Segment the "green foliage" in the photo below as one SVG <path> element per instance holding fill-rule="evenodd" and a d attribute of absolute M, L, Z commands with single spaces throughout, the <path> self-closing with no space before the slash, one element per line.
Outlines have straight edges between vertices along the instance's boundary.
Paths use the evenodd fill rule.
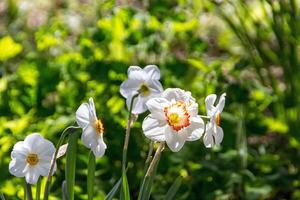
<path fill-rule="evenodd" d="M 243 1 L 239 0 L 221 1 L 200 1 L 196 0 L 132 1 L 128 6 L 122 1 L 59 1 L 55 4 L 51 1 L 25 1 L 5 0 L 0 2 L 0 88 L 0 191 L 6 199 L 21 199 L 24 195 L 23 180 L 9 175 L 8 168 L 10 153 L 14 144 L 32 132 L 39 132 L 56 144 L 64 128 L 74 123 L 76 108 L 90 97 L 94 98 L 98 117 L 102 118 L 105 128 L 104 137 L 108 146 L 105 156 L 96 160 L 94 199 L 103 199 L 118 181 L 121 176 L 122 145 L 128 113 L 125 102 L 119 93 L 119 86 L 126 78 L 127 68 L 131 65 L 157 64 L 161 70 L 163 87 L 179 87 L 191 91 L 199 104 L 200 113 L 205 114 L 204 99 L 210 93 L 227 93 L 225 112 L 222 116 L 222 125 L 224 132 L 224 140 L 220 148 L 206 149 L 201 141 L 186 144 L 180 152 L 172 153 L 166 148 L 162 154 L 156 176 L 152 186 L 151 199 L 163 199 L 171 185 L 180 174 L 183 182 L 176 194 L 176 199 L 265 199 L 300 199 L 300 160 L 299 127 L 300 111 L 299 69 L 300 8 L 298 2 L 293 0 L 263 0 Z M 141 133 L 141 124 L 145 115 L 140 115 L 132 130 L 128 153 L 128 167 L 127 176 L 130 186 L 130 195 L 132 199 L 137 199 L 149 142 Z M 86 177 L 87 177 L 88 150 L 79 142 L 76 160 L 76 176 L 74 191 L 74 199 L 87 199 Z M 64 180 L 66 158 L 58 160 L 58 169 L 53 179 L 50 199 L 61 199 L 63 192 L 61 186 Z M 45 179 L 40 183 L 44 189 Z M 64 192 L 69 191 L 66 184 Z M 35 185 L 32 189 L 35 195 Z"/>

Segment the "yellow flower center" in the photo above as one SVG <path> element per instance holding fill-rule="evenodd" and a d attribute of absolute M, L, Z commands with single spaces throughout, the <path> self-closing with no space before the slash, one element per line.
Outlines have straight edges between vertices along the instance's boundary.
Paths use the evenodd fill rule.
<path fill-rule="evenodd" d="M 139 91 L 142 96 L 148 96 L 150 93 L 150 89 L 149 88 L 146 84 L 142 84 L 140 87 Z"/>
<path fill-rule="evenodd" d="M 26 159 L 26 161 L 29 165 L 33 166 L 37 164 L 39 162 L 38 155 L 36 154 L 29 154 Z"/>
<path fill-rule="evenodd" d="M 168 123 L 172 128 L 174 130 L 178 132 L 179 131 L 184 128 L 189 126 L 190 124 L 190 119 L 189 121 L 190 116 L 186 107 L 187 107 L 186 103 L 182 101 L 177 101 L 177 102 L 168 107 L 165 107 L 164 110 L 165 115 Z"/>
<path fill-rule="evenodd" d="M 216 119 L 216 123 L 219 127 L 221 124 L 221 117 L 220 112 L 219 114 L 217 114 Z"/>
<path fill-rule="evenodd" d="M 104 127 L 102 121 L 99 119 L 95 121 L 95 128 L 98 134 L 103 134 L 104 130 Z"/>
<path fill-rule="evenodd" d="M 171 113 L 168 117 L 169 123 L 174 125 L 178 125 L 180 121 L 180 117 L 179 116 L 177 113 Z"/>

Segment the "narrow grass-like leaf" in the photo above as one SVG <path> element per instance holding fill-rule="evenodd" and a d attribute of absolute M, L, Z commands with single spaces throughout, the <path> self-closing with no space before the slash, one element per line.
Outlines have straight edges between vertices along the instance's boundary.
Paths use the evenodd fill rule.
<path fill-rule="evenodd" d="M 66 157 L 66 168 L 65 172 L 66 184 L 67 196 L 69 200 L 74 200 L 74 194 L 75 176 L 76 163 L 77 153 L 77 144 L 79 135 L 78 133 L 74 133 L 69 135 L 68 145 Z"/>
<path fill-rule="evenodd" d="M 177 192 L 181 185 L 182 181 L 182 177 L 180 175 L 171 186 L 168 191 L 166 195 L 165 200 L 171 200 L 175 199 L 175 196 Z"/>
<path fill-rule="evenodd" d="M 29 200 L 33 200 L 32 192 L 31 185 L 27 183 L 26 184 L 26 191 L 27 199 Z"/>
<path fill-rule="evenodd" d="M 36 187 L 36 200 L 40 200 L 41 185 L 42 178 L 40 177 L 38 180 Z"/>
<path fill-rule="evenodd" d="M 145 176 L 145 180 L 143 184 L 142 185 L 141 192 L 139 196 L 139 200 L 146 200 L 150 199 L 151 192 L 153 181 L 154 183 L 154 179 L 156 175 L 157 168 L 159 161 L 159 157 L 154 167 L 152 174 L 149 176 Z"/>
<path fill-rule="evenodd" d="M 130 195 L 128 182 L 126 172 L 126 170 L 125 170 L 122 175 L 122 186 L 121 191 L 120 200 L 130 200 Z"/>
<path fill-rule="evenodd" d="M 160 157 L 165 145 L 164 143 L 160 143 L 160 144 L 157 150 L 156 151 L 154 156 L 143 179 L 142 184 L 140 188 L 138 199 L 139 200 L 147 200 L 150 198 L 152 186 L 156 173 L 158 164 L 159 164 Z"/>
<path fill-rule="evenodd" d="M 94 190 L 95 171 L 96 163 L 95 157 L 92 151 L 90 151 L 89 158 L 88 167 L 87 184 L 88 200 L 93 200 Z"/>
<path fill-rule="evenodd" d="M 120 188 L 122 181 L 122 177 L 121 177 L 111 190 L 107 195 L 106 194 L 105 200 L 112 200 L 113 198 L 118 192 Z"/>

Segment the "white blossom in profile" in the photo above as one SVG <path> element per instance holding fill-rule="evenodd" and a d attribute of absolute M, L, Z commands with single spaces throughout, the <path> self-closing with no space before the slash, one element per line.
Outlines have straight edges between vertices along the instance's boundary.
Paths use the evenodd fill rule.
<path fill-rule="evenodd" d="M 96 157 L 102 157 L 104 154 L 107 147 L 103 140 L 104 128 L 103 124 L 101 120 L 97 118 L 95 108 L 94 102 L 92 98 L 90 98 L 88 103 L 84 103 L 80 105 L 76 112 L 76 120 L 78 124 L 83 130 L 83 132 L 81 138 L 83 142 L 83 143 L 86 147 L 91 149 Z"/>
<path fill-rule="evenodd" d="M 223 130 L 220 126 L 221 122 L 221 114 L 225 105 L 225 101 L 226 93 L 223 93 L 220 98 L 218 104 L 214 106 L 217 96 L 216 94 L 211 94 L 207 96 L 205 100 L 206 106 L 207 114 L 210 118 L 210 120 L 206 125 L 206 130 L 203 139 L 204 144 L 207 148 L 211 148 L 215 145 L 220 145 L 223 139 Z"/>

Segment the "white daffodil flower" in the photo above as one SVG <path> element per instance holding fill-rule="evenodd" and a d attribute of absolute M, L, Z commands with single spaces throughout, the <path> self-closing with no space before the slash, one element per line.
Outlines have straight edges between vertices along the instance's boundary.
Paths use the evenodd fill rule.
<path fill-rule="evenodd" d="M 141 114 L 147 110 L 146 102 L 151 98 L 157 96 L 163 92 L 163 87 L 159 81 L 160 77 L 160 71 L 157 66 L 153 65 L 149 65 L 142 69 L 137 66 L 130 66 L 128 70 L 128 79 L 121 84 L 120 88 L 120 92 L 122 96 L 126 98 L 126 103 L 129 110 L 131 102 L 134 95 L 138 94 L 134 101 L 133 105 L 132 114 Z"/>
<path fill-rule="evenodd" d="M 33 133 L 25 138 L 25 140 L 16 143 L 13 148 L 11 155 L 12 160 L 9 164 L 9 170 L 11 174 L 17 177 L 25 177 L 27 183 L 31 184 L 35 184 L 38 180 L 39 176 L 48 176 L 50 169 L 53 156 L 55 152 L 55 148 L 53 144 L 49 141 L 45 139 L 38 133 Z M 55 170 L 54 167 L 53 174 Z"/>
<path fill-rule="evenodd" d="M 195 100 L 191 95 L 191 93 L 177 88 L 175 89 L 171 88 L 165 90 L 162 94 L 160 98 L 152 98 L 146 103 L 149 110 L 152 113 L 146 117 L 142 125 L 145 136 L 154 141 L 165 141 L 170 149 L 174 152 L 178 152 L 183 146 L 186 141 L 194 141 L 200 139 L 204 131 L 204 122 L 198 114 L 198 105 Z"/>
<path fill-rule="evenodd" d="M 205 102 L 206 106 L 207 114 L 210 118 L 210 120 L 206 125 L 206 131 L 203 138 L 204 144 L 207 148 L 210 148 L 214 146 L 214 145 L 218 145 L 222 142 L 223 138 L 223 130 L 220 126 L 221 120 L 221 113 L 223 110 L 225 103 L 225 101 L 226 93 L 223 93 L 220 98 L 218 104 L 214 106 L 217 96 L 216 94 L 211 94 L 206 97 Z"/>
<path fill-rule="evenodd" d="M 77 109 L 76 114 L 76 120 L 78 124 L 83 130 L 83 132 L 81 138 L 83 142 L 83 143 L 86 147 L 91 149 L 96 157 L 102 157 L 104 154 L 107 147 L 103 139 L 104 128 L 101 120 L 97 118 L 95 108 L 94 102 L 92 98 L 90 98 L 88 103 L 84 103 Z"/>

